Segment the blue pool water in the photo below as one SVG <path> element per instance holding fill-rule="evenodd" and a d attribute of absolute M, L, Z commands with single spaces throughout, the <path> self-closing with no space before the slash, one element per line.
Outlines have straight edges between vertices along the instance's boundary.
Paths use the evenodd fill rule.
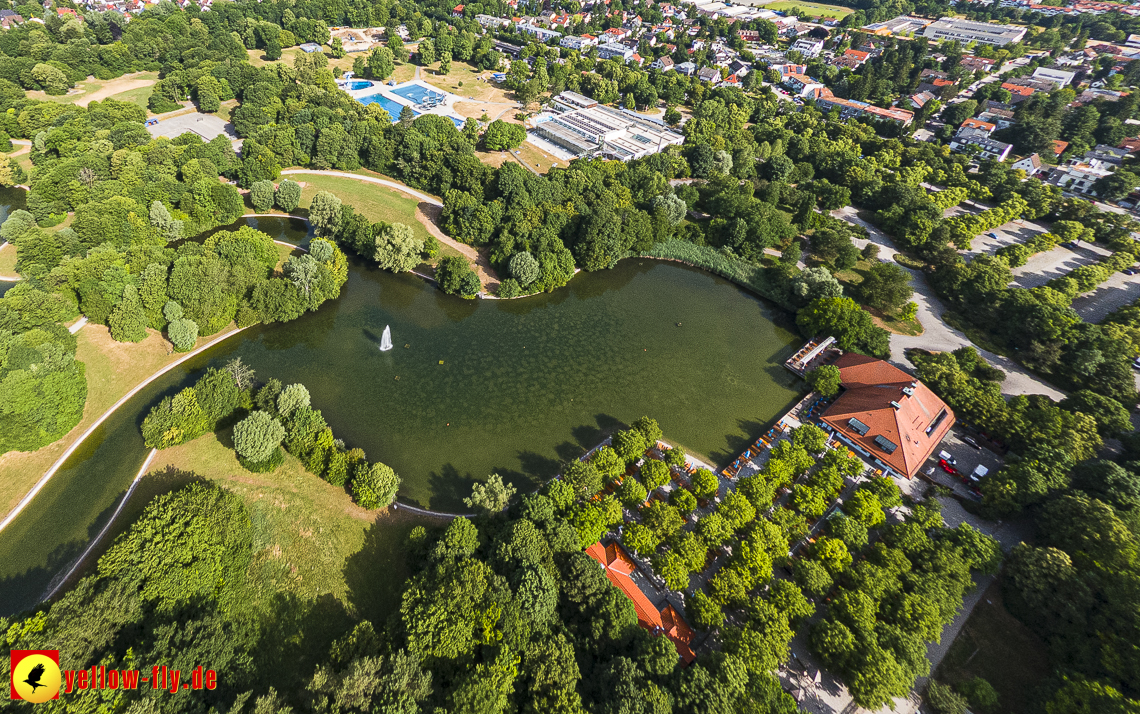
<path fill-rule="evenodd" d="M 365 105 L 372 104 L 378 104 L 387 111 L 393 124 L 398 121 L 403 105 L 389 99 L 378 93 L 378 94 L 357 98 L 359 102 Z M 420 113 L 412 111 L 417 115 Z"/>
<path fill-rule="evenodd" d="M 392 89 L 392 93 L 409 100 L 416 104 L 422 104 L 429 94 L 439 98 L 443 93 L 430 90 L 420 85 L 413 85 Z"/>
<path fill-rule="evenodd" d="M 363 80 L 355 80 L 347 82 L 345 86 L 345 90 L 354 91 L 364 89 L 374 86 L 374 82 Z"/>

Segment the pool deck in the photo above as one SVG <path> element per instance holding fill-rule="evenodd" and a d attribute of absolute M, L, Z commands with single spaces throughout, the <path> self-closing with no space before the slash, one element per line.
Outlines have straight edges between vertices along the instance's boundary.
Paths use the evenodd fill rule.
<path fill-rule="evenodd" d="M 369 80 L 372 84 L 368 87 L 356 90 L 347 89 L 348 84 L 354 81 L 365 81 L 354 79 L 337 83 L 347 94 L 358 101 L 377 94 L 394 103 L 412 108 L 418 115 L 427 114 L 434 114 L 447 117 L 458 123 L 457 127 L 461 127 L 466 120 L 455 111 L 454 104 L 458 101 L 464 101 L 463 98 L 435 87 L 421 80 L 412 80 L 394 85 L 389 85 L 384 82 L 376 80 Z M 411 100 L 395 93 L 395 91 L 413 86 L 418 87 L 437 95 L 443 95 L 444 99 L 439 105 L 428 109 L 421 108 Z M 398 120 L 398 116 L 392 116 L 393 123 Z"/>

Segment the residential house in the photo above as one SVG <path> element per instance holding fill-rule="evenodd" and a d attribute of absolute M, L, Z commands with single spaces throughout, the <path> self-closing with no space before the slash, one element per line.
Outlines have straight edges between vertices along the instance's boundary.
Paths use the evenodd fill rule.
<path fill-rule="evenodd" d="M 935 95 L 927 91 L 923 91 L 910 96 L 909 99 L 911 105 L 917 109 L 922 109 L 929 102 L 938 98 Z"/>
<path fill-rule="evenodd" d="M 1013 125 L 1015 120 L 1015 114 L 1011 111 L 1000 109 L 989 109 L 979 114 L 977 118 L 981 120 L 995 125 L 999 130 L 1007 128 Z"/>
<path fill-rule="evenodd" d="M 667 71 L 671 71 L 675 68 L 673 60 L 669 56 L 664 56 L 657 59 L 652 63 L 650 64 L 650 68 L 659 70 L 663 72 Z"/>
<path fill-rule="evenodd" d="M 752 71 L 752 67 L 747 63 L 740 60 L 733 60 L 728 66 L 728 70 L 730 74 L 733 74 L 740 78 L 742 78 Z"/>
<path fill-rule="evenodd" d="M 790 51 L 797 51 L 801 53 L 806 57 L 813 58 L 822 53 L 825 41 L 812 38 L 802 38 L 796 40 L 790 47 Z"/>
<path fill-rule="evenodd" d="M 699 70 L 697 74 L 698 79 L 703 82 L 712 83 L 719 82 L 721 79 L 720 71 L 716 68 L 712 67 L 707 67 Z"/>
<path fill-rule="evenodd" d="M 1017 84 L 1013 84 L 1009 82 L 1002 82 L 1001 87 L 1011 92 L 1012 96 L 1011 100 L 1014 105 L 1023 101 L 1033 94 L 1036 90 L 1032 87 Z"/>
<path fill-rule="evenodd" d="M 609 28 L 602 33 L 602 39 L 606 42 L 618 42 L 632 35 L 632 31 L 624 28 Z"/>
<path fill-rule="evenodd" d="M 758 30 L 739 30 L 738 35 L 744 42 L 760 42 L 760 35 Z"/>
<path fill-rule="evenodd" d="M 801 74 L 790 74 L 784 78 L 783 83 L 791 92 L 797 96 L 808 96 L 813 90 L 826 87 L 821 83 L 817 82 L 808 76 Z"/>
<path fill-rule="evenodd" d="M 834 364 L 840 371 L 841 393 L 819 418 L 823 426 L 863 456 L 882 468 L 885 473 L 912 478 L 936 450 L 955 422 L 955 416 L 951 409 L 923 383 L 900 369 L 884 361 L 853 353 L 843 354 Z"/>
<path fill-rule="evenodd" d="M 1069 142 L 1058 140 L 1052 140 L 1052 150 L 1055 157 L 1061 156 L 1067 149 L 1069 145 Z"/>
<path fill-rule="evenodd" d="M 1133 153 L 1140 150 L 1140 138 L 1125 138 L 1118 147 L 1126 150 L 1129 153 Z"/>
<path fill-rule="evenodd" d="M 452 13 L 452 17 L 459 18 L 463 17 L 464 11 L 464 5 L 461 4 L 454 7 Z"/>
<path fill-rule="evenodd" d="M 854 70 L 866 62 L 870 57 L 870 53 L 866 51 L 848 49 L 842 54 L 830 60 L 830 64 L 839 67 Z"/>
<path fill-rule="evenodd" d="M 604 60 L 618 58 L 625 61 L 632 57 L 634 50 L 622 44 L 614 42 L 606 42 L 598 46 L 598 58 Z"/>
<path fill-rule="evenodd" d="M 964 123 L 951 139 L 950 148 L 954 152 L 973 153 L 980 157 L 1003 161 L 1007 158 L 1012 148 L 1010 144 L 992 139 L 990 135 L 995 127 L 991 124 L 981 122 L 986 127 L 968 126 Z"/>
<path fill-rule="evenodd" d="M 520 32 L 535 36 L 539 41 L 544 43 L 554 39 L 558 39 L 562 37 L 562 33 L 544 28 L 531 23 L 518 23 L 515 28 Z"/>
<path fill-rule="evenodd" d="M 566 36 L 561 39 L 559 43 L 561 47 L 569 49 L 582 51 L 589 47 L 593 46 L 597 43 L 597 39 L 587 35 L 588 36 Z"/>
<path fill-rule="evenodd" d="M 968 128 L 980 130 L 985 132 L 987 136 L 993 133 L 997 128 L 994 124 L 975 118 L 969 118 L 964 121 L 960 127 L 960 129 Z"/>
<path fill-rule="evenodd" d="M 1055 83 L 1057 88 L 1065 87 L 1072 83 L 1076 76 L 1076 72 L 1060 70 L 1052 68 L 1038 67 L 1031 77 Z"/>
<path fill-rule="evenodd" d="M 23 24 L 24 18 L 19 14 L 11 10 L 0 10 L 0 26 L 5 30 L 17 25 Z"/>
<path fill-rule="evenodd" d="M 801 64 L 772 64 L 769 68 L 777 71 L 780 75 L 782 79 L 784 79 L 793 74 L 806 74 L 807 70 L 807 65 Z"/>
<path fill-rule="evenodd" d="M 961 57 L 959 64 L 972 72 L 981 71 L 988 74 L 992 70 L 995 60 L 971 55 Z"/>
<path fill-rule="evenodd" d="M 1086 195 L 1096 196 L 1094 185 L 1096 181 L 1111 174 L 1110 170 L 1094 167 L 1088 164 L 1072 162 L 1068 165 L 1055 167 L 1050 173 L 1047 182 L 1060 188 L 1061 190 Z"/>
<path fill-rule="evenodd" d="M 730 74 L 716 86 L 721 87 L 726 87 L 724 86 L 740 88 L 742 87 L 742 83 L 736 74 Z"/>
<path fill-rule="evenodd" d="M 477 14 L 475 17 L 475 21 L 484 28 L 492 29 L 504 27 L 510 24 L 510 20 L 485 14 Z"/>
<path fill-rule="evenodd" d="M 1128 149 L 1113 147 L 1102 144 L 1097 144 L 1094 149 L 1088 151 L 1084 156 L 1084 161 L 1094 167 L 1121 166 L 1129 153 Z"/>
<path fill-rule="evenodd" d="M 1022 170 L 1026 172 L 1027 177 L 1032 177 L 1041 171 L 1044 165 L 1040 158 L 1039 154 L 1035 153 L 1018 160 L 1012 164 L 1012 168 Z"/>
<path fill-rule="evenodd" d="M 697 68 L 695 63 L 686 61 L 688 62 L 683 62 L 676 65 L 676 71 L 687 76 L 690 76 L 695 73 Z"/>

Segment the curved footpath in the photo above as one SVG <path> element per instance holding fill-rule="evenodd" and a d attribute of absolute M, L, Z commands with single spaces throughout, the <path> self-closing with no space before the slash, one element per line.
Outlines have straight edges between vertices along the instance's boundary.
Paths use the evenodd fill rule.
<path fill-rule="evenodd" d="M 58 574 L 48 585 L 48 590 L 41 596 L 40 600 L 45 601 L 53 597 L 80 567 L 95 547 L 103 538 L 117 519 L 121 511 L 148 470 L 158 450 L 156 448 L 151 450 L 132 483 L 105 525 L 82 553 L 72 564 L 65 573 Z"/>
<path fill-rule="evenodd" d="M 0 523 L 0 531 L 7 527 L 31 502 L 83 442 L 112 414 L 132 397 L 156 379 L 193 357 L 248 328 L 237 328 L 206 343 L 159 370 L 129 391 L 106 411 L 68 447 L 45 474 L 7 515 Z"/>
<path fill-rule="evenodd" d="M 401 192 L 435 208 L 431 213 L 421 208 L 417 208 L 417 219 L 421 212 L 426 220 L 420 220 L 426 230 L 438 240 L 456 250 L 470 261 L 474 270 L 478 275 L 485 291 L 489 291 L 498 285 L 499 280 L 485 255 L 472 246 L 459 242 L 442 232 L 437 223 L 444 204 L 437 198 L 410 188 L 398 182 L 366 175 L 330 170 L 300 169 L 289 169 L 281 171 L 281 175 L 305 175 L 328 176 L 358 180 L 383 186 Z"/>

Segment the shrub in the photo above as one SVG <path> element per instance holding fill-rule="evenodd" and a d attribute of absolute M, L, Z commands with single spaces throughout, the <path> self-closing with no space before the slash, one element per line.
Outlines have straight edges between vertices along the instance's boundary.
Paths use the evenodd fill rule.
<path fill-rule="evenodd" d="M 189 319 L 177 319 L 169 322 L 167 328 L 167 333 L 170 340 L 176 351 L 181 352 L 187 352 L 193 349 L 198 336 L 198 327 L 197 323 Z"/>
<path fill-rule="evenodd" d="M 530 252 L 520 252 L 512 256 L 509 262 L 509 269 L 511 274 L 518 282 L 520 286 L 526 286 L 534 282 L 540 275 L 540 268 L 538 262 Z"/>
<path fill-rule="evenodd" d="M 252 206 L 259 212 L 264 212 L 268 211 L 273 207 L 275 196 L 274 188 L 272 181 L 266 180 L 262 180 L 254 183 L 251 187 L 249 195 Z"/>
<path fill-rule="evenodd" d="M 498 297 L 505 299 L 511 299 L 519 296 L 522 292 L 518 282 L 513 278 L 507 278 L 501 281 L 497 293 Z"/>
<path fill-rule="evenodd" d="M 948 686 L 936 681 L 932 680 L 926 694 L 926 700 L 938 714 L 965 714 L 967 706 L 967 701 Z"/>
<path fill-rule="evenodd" d="M 285 430 L 279 421 L 266 412 L 254 411 L 235 426 L 233 434 L 235 449 L 244 462 L 258 464 L 269 461 L 279 447 L 285 436 Z"/>
<path fill-rule="evenodd" d="M 277 409 L 279 414 L 284 418 L 289 418 L 298 409 L 305 407 L 310 407 L 311 403 L 310 393 L 304 385 L 299 383 L 292 384 L 285 388 L 277 398 Z"/>
<path fill-rule="evenodd" d="M 275 195 L 275 200 L 277 207 L 286 212 L 292 212 L 298 206 L 301 196 L 302 190 L 299 184 L 288 179 L 283 179 L 278 185 Z"/>
<path fill-rule="evenodd" d="M 358 464 L 353 474 L 352 485 L 353 498 L 357 504 L 367 509 L 375 509 L 388 507 L 394 500 L 400 484 L 400 479 L 391 467 L 378 462 L 372 464 L 362 463 Z"/>

